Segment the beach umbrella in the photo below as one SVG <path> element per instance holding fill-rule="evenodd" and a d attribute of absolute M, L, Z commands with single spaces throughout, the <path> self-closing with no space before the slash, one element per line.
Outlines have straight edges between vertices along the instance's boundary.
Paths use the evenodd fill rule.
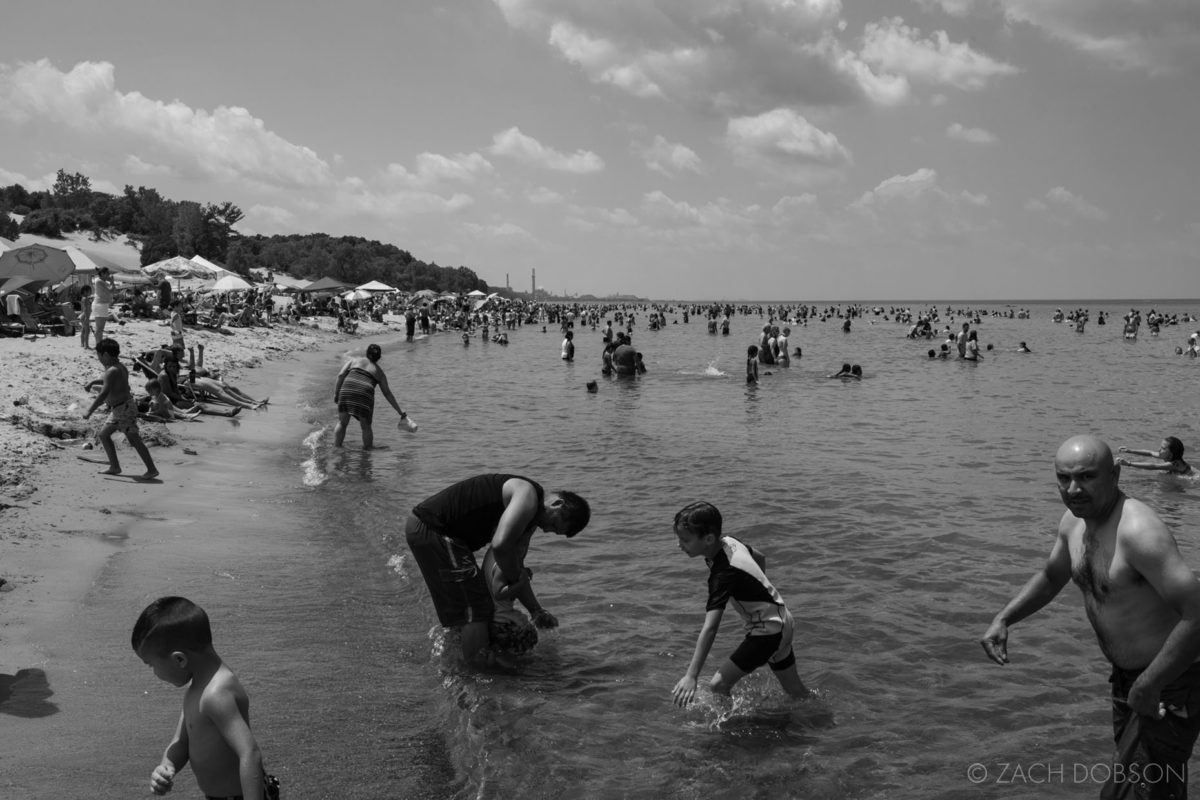
<path fill-rule="evenodd" d="M 61 281 L 76 270 L 76 266 L 69 253 L 61 248 L 38 244 L 4 250 L 0 255 L 0 279 L 19 277 L 30 278 L 32 282 L 52 283 Z"/>
<path fill-rule="evenodd" d="M 230 274 L 219 278 L 211 288 L 212 291 L 217 292 L 239 291 L 246 290 L 253 288 L 252 284 L 235 274 Z"/>
<path fill-rule="evenodd" d="M 368 299 L 373 296 L 371 292 L 363 289 L 354 289 L 341 295 L 344 300 L 363 300 Z"/>
<path fill-rule="evenodd" d="M 189 261 L 194 265 L 195 273 L 199 276 L 214 278 L 237 274 L 232 271 L 199 255 L 194 255 Z"/>

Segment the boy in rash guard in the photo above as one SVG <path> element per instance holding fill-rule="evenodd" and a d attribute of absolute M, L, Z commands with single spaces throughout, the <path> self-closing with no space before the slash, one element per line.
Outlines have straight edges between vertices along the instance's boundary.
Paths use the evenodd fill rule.
<path fill-rule="evenodd" d="M 765 560 L 761 554 L 738 540 L 722 534 L 722 517 L 717 507 L 705 502 L 696 502 L 685 507 L 675 515 L 674 528 L 680 547 L 689 557 L 703 556 L 710 569 L 706 615 L 688 671 L 672 690 L 676 705 L 685 706 L 694 699 L 699 674 L 715 639 L 725 608 L 730 602 L 745 623 L 746 636 L 742 643 L 718 669 L 711 680 L 710 689 L 714 694 L 728 697 L 737 681 L 764 664 L 769 664 L 784 690 L 793 697 L 806 698 L 811 694 L 798 675 L 792 645 L 794 623 L 782 598 L 764 574 Z"/>

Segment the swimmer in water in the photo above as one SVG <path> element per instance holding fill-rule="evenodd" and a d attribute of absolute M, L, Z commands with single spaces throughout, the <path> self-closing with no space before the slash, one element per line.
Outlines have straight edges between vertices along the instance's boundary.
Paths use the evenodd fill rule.
<path fill-rule="evenodd" d="M 1189 464 L 1183 459 L 1184 445 L 1178 438 L 1172 436 L 1164 439 L 1157 452 L 1119 447 L 1117 452 L 1149 457 L 1157 457 L 1157 461 L 1135 461 L 1122 457 L 1116 458 L 1116 464 L 1144 470 L 1161 471 L 1176 475 L 1191 475 L 1193 471 Z"/>

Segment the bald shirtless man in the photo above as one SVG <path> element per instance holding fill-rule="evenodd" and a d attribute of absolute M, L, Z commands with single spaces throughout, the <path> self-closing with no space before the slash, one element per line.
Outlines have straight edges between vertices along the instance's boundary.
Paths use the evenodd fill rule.
<path fill-rule="evenodd" d="M 1046 563 L 995 618 L 981 640 L 984 651 L 996 664 L 1007 664 L 1008 627 L 1030 616 L 1054 598 L 1070 578 L 1081 588 L 1087 613 L 1102 651 L 1112 665 L 1113 735 L 1119 745 L 1136 741 L 1131 762 L 1143 778 L 1133 787 L 1137 798 L 1186 798 L 1187 763 L 1200 728 L 1200 582 L 1180 556 L 1175 540 L 1159 517 L 1146 504 L 1125 495 L 1118 487 L 1119 471 L 1109 446 L 1095 436 L 1073 436 L 1059 448 L 1054 463 L 1060 495 L 1067 509 L 1060 521 L 1056 539 Z"/>

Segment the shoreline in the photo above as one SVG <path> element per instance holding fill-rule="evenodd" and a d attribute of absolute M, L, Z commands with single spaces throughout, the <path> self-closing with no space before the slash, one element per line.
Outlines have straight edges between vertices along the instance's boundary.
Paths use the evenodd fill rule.
<path fill-rule="evenodd" d="M 0 426 L 0 624 L 0 710 L 20 717 L 32 691 L 30 670 L 45 669 L 68 621 L 81 607 L 109 558 L 121 552 L 130 528 L 161 504 L 166 494 L 160 484 L 107 479 L 97 474 L 103 467 L 72 456 L 104 457 L 94 435 L 107 416 L 100 410 L 87 422 L 80 417 L 92 395 L 84 391 L 83 384 L 103 373 L 93 351 L 82 348 L 78 336 L 0 339 L 0 355 L 6 379 L 0 383 L 0 400 L 9 424 Z M 314 323 L 235 329 L 232 335 L 189 327 L 184 334 L 189 346 L 205 345 L 205 365 L 237 385 L 246 381 L 247 371 L 308 352 L 396 333 L 396 325 L 363 322 L 356 336 L 336 332 L 336 319 L 321 317 Z M 213 429 L 182 421 L 167 424 L 139 421 L 139 427 L 159 467 L 161 483 L 186 485 L 199 460 L 184 451 L 213 436 Z M 133 354 L 169 341 L 169 331 L 160 320 L 127 320 L 125 325 L 109 325 L 121 345 L 123 364 Z M 114 436 L 123 466 L 140 473 L 141 463 L 121 433 Z M 236 419 L 252 426 L 254 412 L 246 411 Z M 141 393 L 141 375 L 130 378 L 135 394 Z M 200 418 L 221 422 L 221 417 Z"/>

